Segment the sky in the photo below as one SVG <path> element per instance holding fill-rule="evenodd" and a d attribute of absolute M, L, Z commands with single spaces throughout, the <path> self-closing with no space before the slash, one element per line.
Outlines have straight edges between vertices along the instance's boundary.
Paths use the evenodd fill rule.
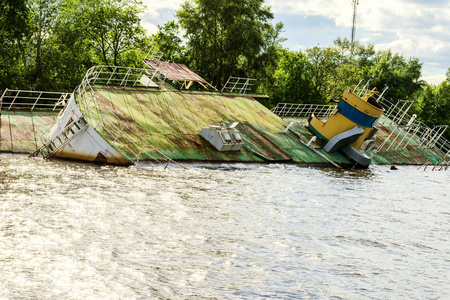
<path fill-rule="evenodd" d="M 356 38 L 362 45 L 373 44 L 376 50 L 385 49 L 390 49 L 407 57 L 416 57 L 423 63 L 422 78 L 431 84 L 438 84 L 445 80 L 447 71 L 450 66 L 450 0 L 360 0 L 357 7 Z M 270 7 L 274 15 L 273 23 L 282 22 L 284 26 L 283 37 L 288 38 L 282 45 L 294 51 L 303 50 L 315 46 L 330 46 L 337 37 L 351 39 L 351 35 L 353 12 L 353 0 L 266 0 L 265 5 Z M 175 19 L 175 12 L 185 0 L 142 0 L 147 7 L 141 17 L 142 24 L 150 34 L 157 32 L 157 25 L 162 25 L 167 21 Z"/>

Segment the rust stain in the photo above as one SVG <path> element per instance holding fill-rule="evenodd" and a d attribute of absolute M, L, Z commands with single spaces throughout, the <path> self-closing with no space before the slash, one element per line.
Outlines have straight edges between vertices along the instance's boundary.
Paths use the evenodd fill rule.
<path fill-rule="evenodd" d="M 244 140 L 246 145 L 251 144 L 255 151 L 263 151 L 264 155 L 274 160 L 291 160 L 292 158 L 286 153 L 267 135 L 257 129 L 248 122 L 240 122 L 236 128 L 239 129 Z"/>
<path fill-rule="evenodd" d="M 38 148 L 37 143 L 40 143 L 40 138 L 43 132 L 44 132 L 53 125 L 58 113 L 59 112 L 47 112 L 13 111 L 7 111 L 9 112 L 2 111 L 1 118 L 1 122 L 0 151 L 14 152 L 19 153 L 32 153 Z"/>

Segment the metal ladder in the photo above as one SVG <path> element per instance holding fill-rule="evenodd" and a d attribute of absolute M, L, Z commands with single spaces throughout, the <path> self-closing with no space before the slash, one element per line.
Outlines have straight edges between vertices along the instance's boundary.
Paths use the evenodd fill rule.
<path fill-rule="evenodd" d="M 45 143 L 32 154 L 31 153 L 30 157 L 35 157 L 40 154 L 45 159 L 49 158 L 64 147 L 71 141 L 81 133 L 85 131 L 90 125 L 85 121 L 83 117 L 82 117 L 74 121 L 73 121 L 68 125 L 60 132 L 52 138 L 52 139 Z"/>

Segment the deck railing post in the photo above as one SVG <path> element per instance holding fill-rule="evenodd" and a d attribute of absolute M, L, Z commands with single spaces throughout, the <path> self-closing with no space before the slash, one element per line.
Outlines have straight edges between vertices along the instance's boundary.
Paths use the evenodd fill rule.
<path fill-rule="evenodd" d="M 0 112 L 3 106 L 3 100 L 8 90 L 8 88 L 5 88 L 4 92 L 3 92 L 1 97 L 0 100 Z"/>

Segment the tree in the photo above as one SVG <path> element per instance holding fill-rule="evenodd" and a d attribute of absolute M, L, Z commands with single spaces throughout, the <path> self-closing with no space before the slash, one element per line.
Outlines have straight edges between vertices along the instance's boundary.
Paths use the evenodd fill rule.
<path fill-rule="evenodd" d="M 273 48 L 267 46 L 277 40 L 282 25 L 273 26 L 268 22 L 273 19 L 273 15 L 268 7 L 263 6 L 264 0 L 230 0 L 226 1 L 216 0 L 194 0 L 185 2 L 177 13 L 177 17 L 181 26 L 185 31 L 187 56 L 189 65 L 203 76 L 211 81 L 213 85 L 222 86 L 229 76 L 248 77 L 248 74 L 258 74 L 257 70 L 264 66 L 271 66 L 275 64 Z"/>
<path fill-rule="evenodd" d="M 152 36 L 152 41 L 158 48 L 163 54 L 162 59 L 167 61 L 180 62 L 184 61 L 185 53 L 185 48 L 182 44 L 182 40 L 178 35 L 180 28 L 178 24 L 174 21 L 168 21 L 162 26 L 158 25 L 158 32 Z"/>
<path fill-rule="evenodd" d="M 63 0 L 59 2 L 58 11 L 58 16 L 52 28 L 48 43 L 52 46 L 52 57 L 47 59 L 47 69 L 50 74 L 51 80 L 54 84 L 53 89 L 71 91 L 80 83 L 86 72 L 92 66 L 99 63 L 89 46 L 90 42 L 86 35 L 83 24 L 81 24 L 80 8 L 80 1 Z"/>
<path fill-rule="evenodd" d="M 311 64 L 311 75 L 313 83 L 314 94 L 320 95 L 321 99 L 316 102 L 324 102 L 328 99 L 331 98 L 337 81 L 337 73 L 336 71 L 340 65 L 340 60 L 339 53 L 335 47 L 331 47 L 321 48 L 317 46 L 306 50 L 309 60 Z"/>
<path fill-rule="evenodd" d="M 88 40 L 88 44 L 101 62 L 107 65 L 119 65 L 124 52 L 131 51 L 136 43 L 143 38 L 144 30 L 141 26 L 138 14 L 142 12 L 142 2 L 135 0 L 88 0 L 79 2 L 79 12 L 75 11 L 73 12 L 79 16 L 78 23 L 85 33 Z"/>
<path fill-rule="evenodd" d="M 419 91 L 424 83 L 420 79 L 422 65 L 417 58 L 411 58 L 407 59 L 401 55 L 395 53 L 394 55 L 391 50 L 383 50 L 376 53 L 375 58 L 375 63 L 372 72 L 376 77 L 374 80 L 373 84 L 380 87 L 385 86 L 390 86 L 385 96 L 396 100 L 400 99 L 407 100 L 412 99 L 416 92 Z"/>
<path fill-rule="evenodd" d="M 23 68 L 20 66 L 26 62 L 25 52 L 24 45 L 25 47 L 24 41 L 29 34 L 30 16 L 30 11 L 27 5 L 27 0 L 0 0 L 0 24 L 2 24 L 0 27 L 0 90 L 7 88 L 17 88 L 23 85 Z"/>
<path fill-rule="evenodd" d="M 389 50 L 375 51 L 373 45 L 362 46 L 357 42 L 352 44 L 346 39 L 337 39 L 332 46 L 324 47 L 317 46 L 307 49 L 303 53 L 286 50 L 280 51 L 282 55 L 276 73 L 276 83 L 269 94 L 273 97 L 272 103 L 282 102 L 305 103 L 326 103 L 331 99 L 340 98 L 345 88 L 353 88 L 361 79 L 366 80 L 371 79 L 371 86 L 376 86 L 380 91 L 386 86 L 390 87 L 388 91 L 384 96 L 389 98 L 394 102 L 400 99 L 414 99 L 424 84 L 420 79 L 422 65 L 417 58 L 406 58 Z"/>
<path fill-rule="evenodd" d="M 247 65 L 248 72 L 247 76 L 257 79 L 258 87 L 257 91 L 266 94 L 270 93 L 275 81 L 275 73 L 277 69 L 277 64 L 280 58 L 281 43 L 287 39 L 280 37 L 283 27 L 283 23 L 278 23 L 273 27 L 270 23 L 263 29 L 263 34 L 265 42 L 262 49 L 261 54 L 256 57 L 251 68 Z"/>
<path fill-rule="evenodd" d="M 280 49 L 280 59 L 278 63 L 278 67 L 275 73 L 275 83 L 269 94 L 272 100 L 272 104 L 281 103 L 316 103 L 321 101 L 321 95 L 315 91 L 313 79 L 311 76 L 311 64 L 306 54 L 300 52 L 293 52 L 286 49 Z"/>
<path fill-rule="evenodd" d="M 420 120 L 426 124 L 431 127 L 437 125 L 450 125 L 450 83 L 448 80 L 444 80 L 439 86 L 426 85 L 421 92 L 418 98 L 416 110 Z M 450 140 L 450 130 L 447 129 L 445 137 Z"/>
<path fill-rule="evenodd" d="M 52 63 L 54 51 L 55 50 L 51 42 L 52 31 L 58 15 L 58 0 L 30 0 L 31 18 L 32 24 L 29 29 L 31 34 L 26 43 L 26 62 L 24 63 L 24 67 L 28 81 L 32 89 L 43 90 L 51 90 L 53 85 L 54 85 L 49 67 Z"/>

